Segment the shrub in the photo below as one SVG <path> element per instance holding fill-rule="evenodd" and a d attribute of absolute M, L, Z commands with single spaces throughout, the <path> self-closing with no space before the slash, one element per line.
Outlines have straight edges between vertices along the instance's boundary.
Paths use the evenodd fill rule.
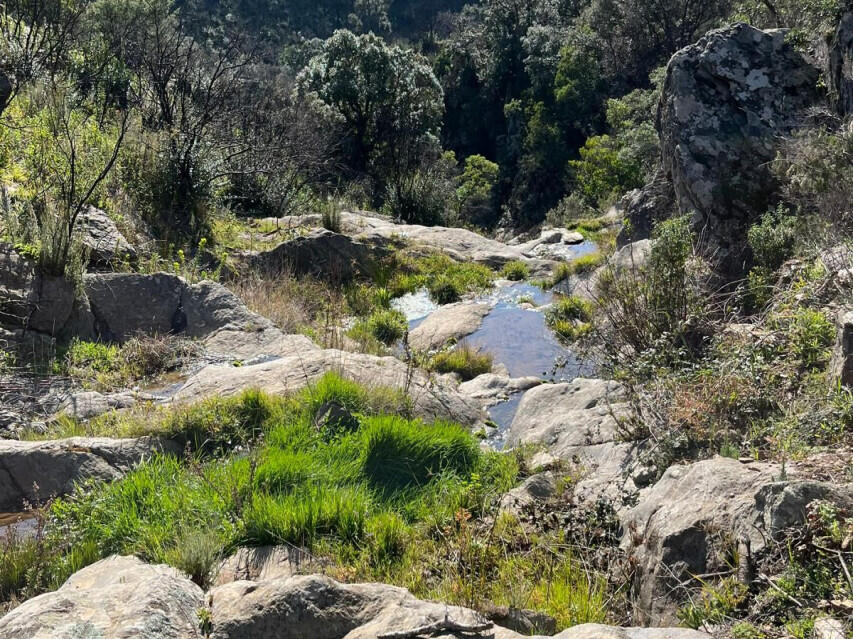
<path fill-rule="evenodd" d="M 222 557 L 223 545 L 222 539 L 216 534 L 207 530 L 190 530 L 183 533 L 174 546 L 165 552 L 164 559 L 166 563 L 186 573 L 197 585 L 206 590 L 212 585 L 215 570 Z"/>
<path fill-rule="evenodd" d="M 429 283 L 428 288 L 430 297 L 435 303 L 440 305 L 449 304 L 458 301 L 464 292 L 458 281 L 447 275 L 440 275 Z"/>
<path fill-rule="evenodd" d="M 785 207 L 780 205 L 775 211 L 769 211 L 762 216 L 761 222 L 751 227 L 748 231 L 748 243 L 753 252 L 754 265 L 773 271 L 777 270 L 784 262 L 792 257 L 797 237 L 796 219 Z"/>
<path fill-rule="evenodd" d="M 521 281 L 527 279 L 529 276 L 529 268 L 526 263 L 519 260 L 517 261 L 511 261 L 505 264 L 501 272 L 502 276 L 506 279 L 513 281 Z"/>
<path fill-rule="evenodd" d="M 323 228 L 336 233 L 341 233 L 342 225 L 341 212 L 338 203 L 332 200 L 328 200 L 323 206 L 321 214 L 321 222 Z"/>
<path fill-rule="evenodd" d="M 383 309 L 374 312 L 368 319 L 360 321 L 353 330 L 356 337 L 360 333 L 366 333 L 385 345 L 390 345 L 400 340 L 406 332 L 408 327 L 404 315 L 397 310 Z"/>
<path fill-rule="evenodd" d="M 440 373 L 458 373 L 462 379 L 467 381 L 492 370 L 493 358 L 490 354 L 482 352 L 465 343 L 463 343 L 450 350 L 440 352 L 433 356 L 429 363 L 430 369 Z"/>

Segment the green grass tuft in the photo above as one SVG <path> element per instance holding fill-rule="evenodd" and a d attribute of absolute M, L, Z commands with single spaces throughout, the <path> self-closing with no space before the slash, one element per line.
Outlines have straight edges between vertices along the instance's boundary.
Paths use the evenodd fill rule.
<path fill-rule="evenodd" d="M 430 359 L 429 368 L 440 373 L 457 373 L 465 381 L 469 380 L 492 370 L 493 360 L 492 355 L 479 351 L 466 343 L 462 343 L 451 350 L 443 351 L 435 355 Z"/>

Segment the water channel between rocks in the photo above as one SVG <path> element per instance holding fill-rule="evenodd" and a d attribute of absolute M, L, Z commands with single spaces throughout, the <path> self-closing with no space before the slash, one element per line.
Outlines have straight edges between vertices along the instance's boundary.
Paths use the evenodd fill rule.
<path fill-rule="evenodd" d="M 555 337 L 546 324 L 545 311 L 554 300 L 554 295 L 528 283 L 502 283 L 485 295 L 471 302 L 491 304 L 491 309 L 478 329 L 463 341 L 493 355 L 495 363 L 504 365 L 512 377 L 535 376 L 547 381 L 569 381 L 579 376 L 589 376 L 595 373 L 592 364 L 579 361 L 572 352 Z M 488 408 L 489 416 L 498 427 L 488 434 L 488 442 L 496 448 L 502 448 L 523 394 L 517 392 L 505 401 Z M 411 331 L 438 308 L 430 299 L 425 289 L 395 300 L 395 307 L 406 315 Z"/>

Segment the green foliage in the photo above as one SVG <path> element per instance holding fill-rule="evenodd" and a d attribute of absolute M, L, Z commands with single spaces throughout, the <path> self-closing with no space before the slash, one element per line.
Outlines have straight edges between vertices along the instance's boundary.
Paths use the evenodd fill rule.
<path fill-rule="evenodd" d="M 752 250 L 755 263 L 757 267 L 767 269 L 772 272 L 778 269 L 784 262 L 792 257 L 797 237 L 796 218 L 782 205 L 774 211 L 769 211 L 762 216 L 760 223 L 752 226 L 748 231 L 748 243 Z"/>
<path fill-rule="evenodd" d="M 440 373 L 458 373 L 464 382 L 492 370 L 493 358 L 490 354 L 482 352 L 466 343 L 462 343 L 454 348 L 437 353 L 429 360 L 429 368 Z"/>
<path fill-rule="evenodd" d="M 513 281 L 522 281 L 528 278 L 530 273 L 529 268 L 525 262 L 517 260 L 515 261 L 511 261 L 505 264 L 501 271 L 501 275 L 506 279 Z"/>
<path fill-rule="evenodd" d="M 494 190 L 499 174 L 499 168 L 497 164 L 480 155 L 471 155 L 465 159 L 464 169 L 458 180 L 458 185 L 456 189 L 457 215 L 461 220 L 477 224 L 482 224 L 489 220 L 492 212 Z"/>
<path fill-rule="evenodd" d="M 434 254 L 411 261 L 403 260 L 397 265 L 398 269 L 388 283 L 388 289 L 394 297 L 423 288 L 427 288 L 432 299 L 440 305 L 455 302 L 464 294 L 474 292 L 480 293 L 490 290 L 495 274 L 486 266 L 470 262 L 457 262 L 441 252 Z"/>
<path fill-rule="evenodd" d="M 730 617 L 745 603 L 748 593 L 748 587 L 733 578 L 726 578 L 718 585 L 703 584 L 702 593 L 698 602 L 692 603 L 679 610 L 678 615 L 683 624 L 692 628 L 698 628 L 705 624 L 714 624 L 719 623 Z"/>
<path fill-rule="evenodd" d="M 644 182 L 642 167 L 634 158 L 626 157 L 622 154 L 615 140 L 607 135 L 588 138 L 579 152 L 582 159 L 570 163 L 577 186 L 587 201 L 594 205 L 622 194 L 627 191 L 642 186 Z"/>
<path fill-rule="evenodd" d="M 351 336 L 357 339 L 365 333 L 385 345 L 390 345 L 400 340 L 407 331 L 407 325 L 404 315 L 397 310 L 382 309 L 374 312 L 367 319 L 359 321 L 351 330 Z"/>
<path fill-rule="evenodd" d="M 559 338 L 567 342 L 576 341 L 590 332 L 592 327 L 591 322 L 593 314 L 593 307 L 592 303 L 576 296 L 559 297 L 546 312 L 546 322 Z"/>
<path fill-rule="evenodd" d="M 323 43 L 320 51 L 299 75 L 298 86 L 303 93 L 312 92 L 340 118 L 345 127 L 344 159 L 354 171 L 367 173 L 380 187 L 377 192 L 384 193 L 386 184 L 401 198 L 407 180 L 414 180 L 425 152 L 434 146 L 435 135 L 439 130 L 443 109 L 442 90 L 425 59 L 412 51 L 388 45 L 379 37 L 372 34 L 357 36 L 347 30 L 339 30 Z"/>

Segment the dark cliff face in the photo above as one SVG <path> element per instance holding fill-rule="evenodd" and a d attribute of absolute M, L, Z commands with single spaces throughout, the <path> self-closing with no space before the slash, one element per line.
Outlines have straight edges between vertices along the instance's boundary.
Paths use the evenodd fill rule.
<path fill-rule="evenodd" d="M 824 96 L 819 88 L 820 72 L 786 41 L 784 31 L 760 31 L 743 23 L 711 32 L 696 43 L 676 53 L 669 63 L 659 110 L 658 125 L 662 148 L 660 177 L 644 190 L 672 194 L 671 212 L 693 215 L 695 229 L 708 241 L 726 270 L 735 273 L 741 269 L 746 255 L 746 230 L 775 202 L 777 187 L 769 166 L 775 155 L 779 139 L 807 123 L 809 109 L 824 103 Z M 627 204 L 633 227 L 639 234 L 652 226 L 650 216 L 661 216 L 660 208 L 668 203 L 652 198 L 635 195 Z M 668 182 L 672 190 L 661 189 L 661 181 Z M 658 206 L 647 205 L 651 198 Z"/>

